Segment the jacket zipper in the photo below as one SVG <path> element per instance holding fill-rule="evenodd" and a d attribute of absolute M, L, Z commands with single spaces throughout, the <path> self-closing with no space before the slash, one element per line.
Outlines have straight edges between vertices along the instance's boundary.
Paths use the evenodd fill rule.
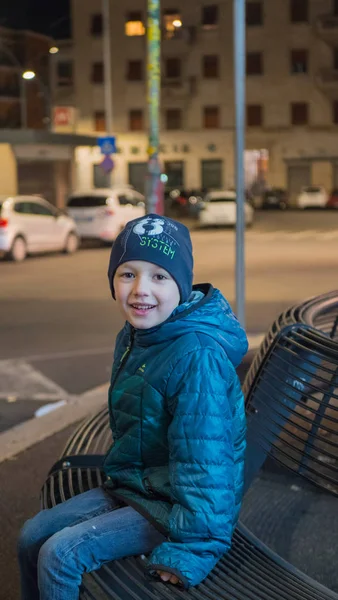
<path fill-rule="evenodd" d="M 118 377 L 125 365 L 128 359 L 131 350 L 133 345 L 135 333 L 134 329 L 132 329 L 130 339 L 126 349 L 120 360 L 120 363 L 113 380 L 112 380 L 110 385 L 109 392 L 108 405 L 109 413 L 111 413 L 111 393 Z M 105 464 L 109 451 L 108 451 L 103 462 L 103 466 Z"/>

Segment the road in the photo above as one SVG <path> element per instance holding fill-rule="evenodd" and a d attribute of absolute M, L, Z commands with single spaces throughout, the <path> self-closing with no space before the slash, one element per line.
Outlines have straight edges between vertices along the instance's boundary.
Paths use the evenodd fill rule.
<path fill-rule="evenodd" d="M 32 372 L 44 375 L 47 383 L 52 382 L 46 393 L 46 398 L 63 390 L 71 394 L 78 394 L 104 382 L 109 378 L 115 336 L 122 324 L 115 304 L 110 295 L 106 273 L 110 249 L 97 247 L 84 249 L 73 256 L 54 255 L 31 258 L 22 264 L 0 263 L 1 296 L 0 301 L 0 329 L 1 333 L 0 362 L 9 359 L 6 369 L 11 366 L 16 369 L 15 359 L 22 359 Z M 338 211 L 325 213 L 311 212 L 302 213 L 258 212 L 255 225 L 246 235 L 246 265 L 247 329 L 250 334 L 263 333 L 281 310 L 298 301 L 334 288 L 337 275 Z M 233 231 L 224 229 L 193 230 L 192 235 L 195 251 L 195 282 L 210 281 L 221 289 L 233 306 L 235 298 L 234 279 L 235 239 Z M 5 393 L 12 394 L 12 389 L 6 389 Z"/>

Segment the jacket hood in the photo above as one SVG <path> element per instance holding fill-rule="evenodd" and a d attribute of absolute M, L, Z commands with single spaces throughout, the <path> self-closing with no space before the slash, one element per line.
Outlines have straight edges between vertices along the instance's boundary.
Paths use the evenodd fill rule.
<path fill-rule="evenodd" d="M 193 287 L 194 292 L 203 292 L 201 293 L 194 296 L 201 299 L 186 303 L 177 307 L 169 319 L 160 325 L 148 330 L 135 330 L 135 341 L 137 345 L 146 346 L 173 340 L 188 333 L 203 334 L 210 336 L 222 347 L 235 368 L 239 365 L 248 350 L 248 344 L 245 332 L 233 312 L 228 302 L 218 289 L 213 288 L 212 284 L 201 284 Z M 125 327 L 132 328 L 128 322 Z"/>

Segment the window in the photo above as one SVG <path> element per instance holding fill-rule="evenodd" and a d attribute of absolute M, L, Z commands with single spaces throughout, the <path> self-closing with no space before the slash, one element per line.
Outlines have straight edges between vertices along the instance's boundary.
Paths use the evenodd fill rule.
<path fill-rule="evenodd" d="M 203 57 L 203 77 L 209 79 L 214 78 L 218 78 L 219 76 L 219 57 L 216 55 L 207 55 Z"/>
<path fill-rule="evenodd" d="M 95 126 L 94 124 L 95 131 L 100 132 L 106 131 L 105 112 L 103 111 L 95 111 L 94 116 Z"/>
<path fill-rule="evenodd" d="M 247 26 L 259 26 L 263 25 L 263 9 L 262 2 L 248 2 L 246 8 L 246 22 Z"/>
<path fill-rule="evenodd" d="M 219 159 L 211 160 L 201 160 L 201 176 L 202 188 L 207 190 L 212 189 L 222 189 L 223 185 L 223 161 Z"/>
<path fill-rule="evenodd" d="M 180 37 L 181 35 L 182 20 L 180 12 L 176 9 L 169 9 L 164 12 L 163 19 L 164 39 L 172 39 Z"/>
<path fill-rule="evenodd" d="M 170 189 L 171 188 L 177 188 L 182 189 L 184 186 L 184 161 L 166 161 L 164 164 L 164 171 L 168 178 L 166 186 Z"/>
<path fill-rule="evenodd" d="M 141 131 L 144 129 L 143 114 L 143 110 L 141 109 L 134 109 L 129 111 L 129 130 L 132 131 Z"/>
<path fill-rule="evenodd" d="M 258 105 L 248 105 L 247 108 L 247 125 L 250 127 L 258 127 L 262 126 L 263 122 L 263 108 L 262 106 L 257 104 Z"/>
<path fill-rule="evenodd" d="M 73 65 L 72 61 L 61 61 L 57 63 L 57 82 L 58 86 L 67 86 L 72 84 L 73 82 Z"/>
<path fill-rule="evenodd" d="M 333 103 L 333 123 L 338 125 L 338 102 L 336 99 Z"/>
<path fill-rule="evenodd" d="M 14 211 L 21 214 L 33 214 L 33 204 L 30 202 L 18 202 L 20 203 L 16 203 L 14 207 Z"/>
<path fill-rule="evenodd" d="M 338 16 L 338 0 L 333 0 L 333 10 L 334 16 Z"/>
<path fill-rule="evenodd" d="M 261 52 L 249 52 L 248 54 L 247 52 L 246 63 L 246 71 L 247 75 L 259 75 L 263 74 L 263 56 Z"/>
<path fill-rule="evenodd" d="M 166 112 L 166 129 L 169 130 L 177 130 L 182 128 L 182 111 L 179 109 L 173 108 L 175 109 L 168 109 Z"/>
<path fill-rule="evenodd" d="M 125 28 L 125 35 L 132 37 L 141 36 L 145 35 L 145 27 L 143 21 L 143 17 L 142 12 L 138 11 L 134 11 L 127 13 L 126 17 Z"/>
<path fill-rule="evenodd" d="M 90 196 L 92 195 L 87 195 L 77 196 L 71 196 L 66 205 L 71 208 L 95 208 L 99 207 L 106 206 L 108 198 L 106 195 L 97 195 Z M 98 172 L 102 172 L 104 175 L 104 171 L 100 165 L 94 165 L 94 174 L 95 172 L 95 167 L 97 167 Z M 97 186 L 94 182 L 94 187 L 111 187 L 108 185 L 105 186 L 101 185 Z"/>
<path fill-rule="evenodd" d="M 308 0 L 290 0 L 290 19 L 292 23 L 304 23 L 308 22 Z"/>
<path fill-rule="evenodd" d="M 103 62 L 94 62 L 92 66 L 92 83 L 101 84 L 104 82 L 104 67 Z"/>
<path fill-rule="evenodd" d="M 91 35 L 94 36 L 101 36 L 103 32 L 103 18 L 101 13 L 96 13 L 98 14 L 93 14 L 91 17 Z"/>
<path fill-rule="evenodd" d="M 308 50 L 291 50 L 291 64 L 290 66 L 292 74 L 307 73 L 308 71 Z"/>
<path fill-rule="evenodd" d="M 292 103 L 291 106 L 291 121 L 292 125 L 304 125 L 308 124 L 308 112 L 309 114 L 308 108 L 308 104 L 306 103 Z"/>
<path fill-rule="evenodd" d="M 202 6 L 202 25 L 203 29 L 214 29 L 217 27 L 219 18 L 219 9 L 218 5 L 210 5 L 206 6 Z"/>
<path fill-rule="evenodd" d="M 139 81 L 143 80 L 143 64 L 142 60 L 132 60 L 128 62 L 127 73 L 127 79 L 130 81 Z"/>
<path fill-rule="evenodd" d="M 181 76 L 181 59 L 177 58 L 167 58 L 165 62 L 165 77 L 170 78 L 180 78 Z"/>
<path fill-rule="evenodd" d="M 210 129 L 211 128 L 219 128 L 220 126 L 220 114 L 219 107 L 217 106 L 206 106 L 203 111 L 204 115 L 204 128 Z"/>
<path fill-rule="evenodd" d="M 55 216 L 56 213 L 55 213 L 50 209 L 47 206 L 40 204 L 32 202 L 31 205 L 31 212 L 36 215 L 50 217 Z"/>

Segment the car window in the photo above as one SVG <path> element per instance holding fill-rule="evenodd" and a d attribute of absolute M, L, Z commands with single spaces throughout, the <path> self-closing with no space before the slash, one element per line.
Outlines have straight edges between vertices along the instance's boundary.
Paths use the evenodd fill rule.
<path fill-rule="evenodd" d="M 321 192 L 321 188 L 317 187 L 308 187 L 304 189 L 304 192 L 312 194 L 310 193 L 317 193 Z"/>
<path fill-rule="evenodd" d="M 133 194 L 129 193 L 125 193 L 121 194 L 118 194 L 118 198 L 120 206 L 121 205 L 126 205 L 130 204 L 135 205 L 137 204 L 137 201 Z"/>
<path fill-rule="evenodd" d="M 54 216 L 54 212 L 46 206 L 41 204 L 32 202 L 31 204 L 32 206 L 32 210 L 33 214 L 41 216 L 50 216 L 48 217 Z"/>
<path fill-rule="evenodd" d="M 222 196 L 218 197 L 211 197 L 209 198 L 209 202 L 213 203 L 224 202 L 236 202 L 236 198 L 232 197 L 225 196 Z"/>
<path fill-rule="evenodd" d="M 14 206 L 14 210 L 16 213 L 23 214 L 34 214 L 33 211 L 33 203 L 25 201 L 26 202 L 16 202 Z"/>
<path fill-rule="evenodd" d="M 78 196 L 70 197 L 67 204 L 69 208 L 95 208 L 99 207 L 106 206 L 108 198 L 107 196 L 84 195 L 82 196 Z"/>

